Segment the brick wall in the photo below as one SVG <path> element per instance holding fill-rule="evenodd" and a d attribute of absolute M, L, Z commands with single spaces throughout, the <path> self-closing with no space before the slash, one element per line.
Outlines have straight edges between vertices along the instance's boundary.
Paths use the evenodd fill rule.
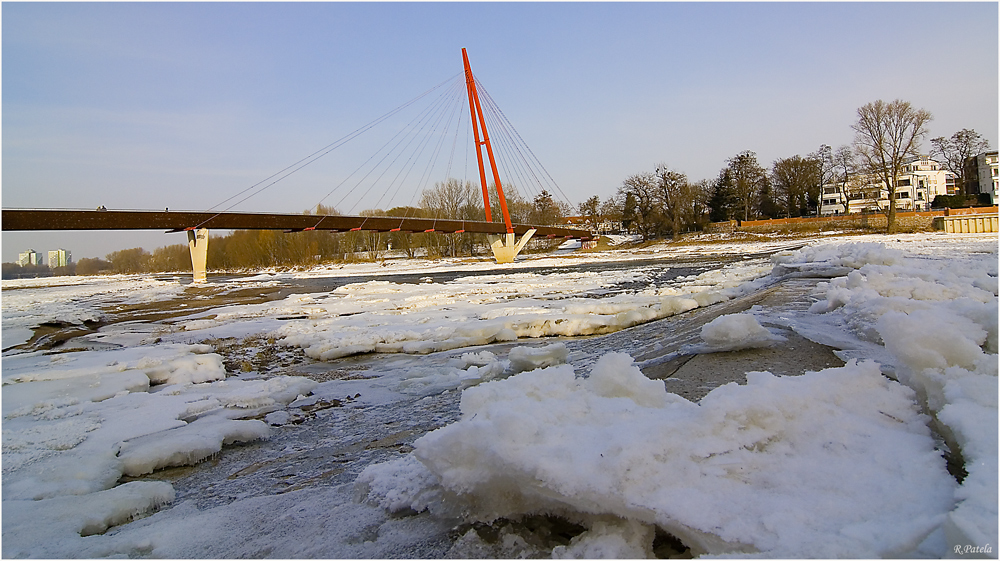
<path fill-rule="evenodd" d="M 885 231 L 887 219 L 884 214 L 878 214 L 850 214 L 819 217 L 803 217 L 739 222 L 735 221 L 708 224 L 705 231 L 711 233 L 742 231 L 757 233 L 814 232 L 836 230 Z M 896 226 L 898 231 L 903 232 L 928 231 L 933 230 L 933 221 L 935 217 L 982 213 L 997 214 L 998 206 L 955 209 L 946 209 L 921 212 L 896 212 Z"/>

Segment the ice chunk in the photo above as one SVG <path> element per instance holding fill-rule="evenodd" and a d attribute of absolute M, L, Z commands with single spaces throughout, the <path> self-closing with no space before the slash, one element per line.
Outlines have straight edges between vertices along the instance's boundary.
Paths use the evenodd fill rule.
<path fill-rule="evenodd" d="M 269 436 L 269 429 L 266 423 L 256 420 L 232 420 L 215 416 L 200 419 L 181 427 L 132 440 L 123 444 L 119 453 L 126 475 L 135 476 L 146 474 L 165 467 L 173 466 L 192 465 L 220 452 L 224 444 L 265 439 Z"/>
<path fill-rule="evenodd" d="M 453 389 L 464 389 L 502 376 L 506 369 L 504 362 L 498 360 L 494 354 L 488 351 L 477 353 L 465 353 L 458 358 L 452 359 L 443 367 L 411 368 L 399 373 L 397 373 L 402 378 L 397 388 L 403 393 L 413 395 L 430 395 Z"/>
<path fill-rule="evenodd" d="M 168 360 L 154 359 L 145 359 L 136 366 L 146 372 L 152 384 L 170 384 L 201 383 L 225 379 L 226 374 L 221 355 L 214 354 L 197 354 L 172 358 Z"/>
<path fill-rule="evenodd" d="M 510 361 L 510 367 L 513 372 L 518 372 L 551 366 L 565 363 L 568 356 L 568 350 L 562 342 L 536 348 L 528 347 L 516 347 L 510 350 L 508 357 Z"/>
<path fill-rule="evenodd" d="M 121 393 L 138 392 L 146 391 L 149 385 L 149 379 L 142 372 L 134 371 L 114 372 L 76 375 L 68 378 L 15 383 L 4 386 L 2 394 L 3 408 L 6 417 L 19 416 L 32 413 L 40 408 L 51 407 L 57 402 L 64 403 L 68 400 L 81 401 L 103 401 Z"/>
<path fill-rule="evenodd" d="M 655 524 L 684 541 L 696 555 L 759 551 L 767 557 L 866 557 L 912 553 L 938 527 L 951 507 L 954 484 L 915 403 L 912 390 L 882 377 L 877 363 L 855 363 L 797 377 L 779 378 L 766 373 L 750 373 L 746 386 L 731 384 L 713 390 L 698 405 L 639 384 L 641 373 L 625 356 L 612 356 L 597 363 L 588 379 L 578 378 L 568 365 L 535 370 L 464 391 L 461 420 L 417 439 L 413 453 L 427 471 L 411 461 L 365 470 L 371 500 L 414 507 L 439 492 L 470 519 L 483 521 L 547 512 L 573 513 L 577 516 L 612 515 L 632 523 Z M 604 545 L 622 553 L 637 542 L 597 531 L 559 554 L 574 555 L 597 554 Z"/>
<path fill-rule="evenodd" d="M 165 482 L 134 481 L 100 492 L 77 496 L 73 495 L 41 500 L 3 500 L 4 555 L 11 557 L 65 557 L 68 541 L 74 544 L 73 551 L 83 557 L 107 556 L 113 553 L 87 541 L 81 537 L 103 532 L 109 527 L 127 522 L 139 515 L 152 511 L 174 500 L 175 493 L 171 485 Z M 15 536 L 17 540 L 9 541 L 7 536 Z"/>
<path fill-rule="evenodd" d="M 558 546 L 551 551 L 553 559 L 654 559 L 652 548 L 655 528 L 635 521 L 616 519 L 603 519 L 595 522 L 587 532 L 573 538 L 568 546 Z"/>
<path fill-rule="evenodd" d="M 595 363 L 591 376 L 587 379 L 587 383 L 594 394 L 607 398 L 626 398 L 643 407 L 664 407 L 669 403 L 675 401 L 684 401 L 680 397 L 666 392 L 663 380 L 652 380 L 644 376 L 634 364 L 632 357 L 623 353 L 609 353 L 604 355 Z"/>
<path fill-rule="evenodd" d="M 772 346 L 777 342 L 785 339 L 775 335 L 759 324 L 755 317 L 749 314 L 731 314 L 718 317 L 702 327 L 701 336 L 705 343 L 701 350 L 712 352 L 728 351 Z"/>

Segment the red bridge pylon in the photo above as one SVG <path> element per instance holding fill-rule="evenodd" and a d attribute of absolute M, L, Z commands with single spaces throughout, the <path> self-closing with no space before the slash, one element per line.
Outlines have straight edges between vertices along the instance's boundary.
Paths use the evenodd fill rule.
<path fill-rule="evenodd" d="M 524 233 L 521 239 L 515 243 L 515 236 L 498 172 L 486 125 L 466 50 L 464 47 L 462 51 L 474 137 L 475 146 L 479 169 L 486 218 L 488 222 L 492 221 L 490 202 L 482 151 L 482 147 L 485 145 L 507 233 L 501 235 L 488 234 L 488 238 L 497 263 L 511 263 L 537 230 L 531 229 Z M 480 127 L 482 131 L 482 142 L 479 133 Z"/>

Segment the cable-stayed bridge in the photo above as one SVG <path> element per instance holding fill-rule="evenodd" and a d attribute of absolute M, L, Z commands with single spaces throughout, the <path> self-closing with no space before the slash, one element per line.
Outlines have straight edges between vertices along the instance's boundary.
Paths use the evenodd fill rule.
<path fill-rule="evenodd" d="M 164 230 L 168 233 L 196 230 L 201 228 L 216 229 L 247 229 L 280 230 L 288 233 L 315 230 L 337 232 L 360 231 L 417 233 L 429 232 L 454 233 L 505 234 L 507 229 L 505 223 L 446 219 L 354 216 L 227 212 L 214 213 L 206 212 L 118 210 L 6 209 L 2 209 L 3 231 L 62 230 Z M 591 235 L 588 231 L 570 227 L 512 224 L 513 234 L 523 235 L 530 229 L 536 230 L 534 235 L 552 238 L 587 238 Z"/>
<path fill-rule="evenodd" d="M 338 232 L 363 231 L 417 233 L 473 233 L 486 234 L 498 263 L 512 262 L 528 241 L 535 235 L 551 238 L 590 238 L 591 232 L 581 229 L 549 225 L 513 224 L 491 139 L 487 131 L 487 120 L 466 52 L 463 47 L 464 80 L 480 182 L 485 220 L 475 221 L 446 218 L 261 213 L 257 212 L 236 212 L 231 209 L 327 154 L 412 102 L 405 104 L 382 117 L 224 201 L 238 200 L 225 210 L 196 212 L 120 210 L 2 209 L 2 227 L 4 231 L 49 230 L 165 230 L 169 232 L 187 231 L 195 282 L 206 280 L 208 229 L 259 229 L 295 232 L 316 230 Z M 533 168 L 526 155 L 534 156 L 516 133 L 509 134 L 507 120 L 487 95 L 487 107 L 492 110 L 492 126 L 501 130 L 501 147 L 515 163 L 503 169 L 525 182 L 549 175 L 540 164 Z M 379 199 L 379 204 L 394 187 L 394 195 L 399 192 L 403 180 L 416 165 L 415 156 L 426 151 L 429 140 L 414 141 L 413 137 L 405 142 L 416 147 L 406 160 L 405 170 L 399 171 Z M 419 119 L 426 129 L 451 128 L 450 119 L 442 125 L 447 111 L 439 111 L 440 116 L 432 119 L 425 113 Z M 394 144 L 378 162 L 386 161 L 391 152 L 404 144 L 405 136 L 386 144 Z M 503 222 L 493 222 L 491 199 L 498 204 Z M 483 150 L 484 146 L 493 182 L 488 185 Z M 443 142 L 439 140 L 431 152 L 439 155 Z M 377 170 L 373 167 L 365 173 L 353 172 L 368 178 Z M 401 159 L 401 152 L 397 152 L 392 161 Z M 429 175 L 426 171 L 420 179 L 423 183 Z M 377 176 L 382 178 L 388 171 L 383 169 Z M 497 198 L 491 198 L 491 187 Z"/>

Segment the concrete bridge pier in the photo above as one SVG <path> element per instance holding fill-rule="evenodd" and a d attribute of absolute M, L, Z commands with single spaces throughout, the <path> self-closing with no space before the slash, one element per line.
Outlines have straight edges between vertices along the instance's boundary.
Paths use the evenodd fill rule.
<path fill-rule="evenodd" d="M 497 263 L 500 264 L 513 262 L 519 253 L 534 234 L 537 229 L 529 229 L 515 245 L 515 234 L 511 233 L 500 235 L 489 234 L 488 238 Z"/>
<path fill-rule="evenodd" d="M 206 227 L 201 229 L 187 231 L 189 249 L 191 257 L 193 269 L 193 283 L 204 283 L 207 279 L 207 250 L 209 235 L 209 231 Z"/>

